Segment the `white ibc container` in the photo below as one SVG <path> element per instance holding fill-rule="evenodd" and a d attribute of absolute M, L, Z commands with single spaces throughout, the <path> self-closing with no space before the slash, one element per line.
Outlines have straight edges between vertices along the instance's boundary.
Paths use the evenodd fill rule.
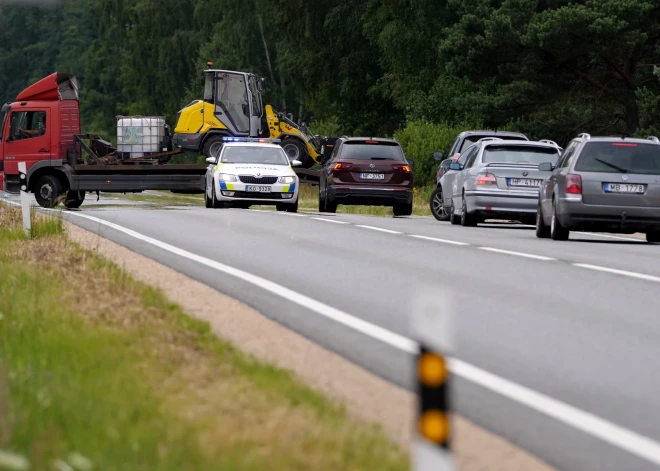
<path fill-rule="evenodd" d="M 141 117 L 118 117 L 117 126 L 117 151 L 129 154 L 130 158 L 136 158 L 145 156 L 145 154 L 162 152 L 160 146 L 165 136 L 165 117 Z"/>

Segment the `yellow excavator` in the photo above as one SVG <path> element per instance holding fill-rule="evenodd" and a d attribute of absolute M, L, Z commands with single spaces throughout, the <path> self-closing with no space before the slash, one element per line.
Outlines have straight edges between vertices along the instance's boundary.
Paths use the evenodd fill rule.
<path fill-rule="evenodd" d="M 313 135 L 303 122 L 300 126 L 294 122 L 292 115 L 277 111 L 270 105 L 263 105 L 261 93 L 265 87 L 265 78 L 249 73 L 209 68 L 203 71 L 205 85 L 203 99 L 194 101 L 178 112 L 173 138 L 173 145 L 185 151 L 199 152 L 207 157 L 216 156 L 226 137 L 242 137 L 280 139 L 280 143 L 290 160 L 300 160 L 305 168 L 310 168 L 318 161 L 323 151 L 319 138 Z M 212 63 L 207 64 L 212 67 Z"/>

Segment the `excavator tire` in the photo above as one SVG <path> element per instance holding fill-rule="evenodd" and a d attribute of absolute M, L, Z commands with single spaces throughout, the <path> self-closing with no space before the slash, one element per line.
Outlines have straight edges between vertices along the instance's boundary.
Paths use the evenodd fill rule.
<path fill-rule="evenodd" d="M 290 160 L 297 160 L 301 161 L 303 168 L 310 168 L 314 165 L 314 161 L 309 157 L 306 146 L 300 141 L 296 139 L 286 139 L 280 144 Z"/>

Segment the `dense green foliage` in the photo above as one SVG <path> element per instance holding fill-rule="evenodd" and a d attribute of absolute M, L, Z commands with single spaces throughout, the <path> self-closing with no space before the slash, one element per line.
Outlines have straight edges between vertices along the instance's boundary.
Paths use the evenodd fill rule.
<path fill-rule="evenodd" d="M 490 128 L 519 129 L 534 138 L 552 138 L 563 144 L 579 132 L 640 134 L 660 130 L 660 71 L 660 4 L 655 0 L 333 0 L 320 2 L 300 0 L 65 0 L 62 8 L 3 6 L 0 11 L 0 90 L 8 102 L 27 84 L 56 69 L 76 72 L 83 86 L 83 119 L 86 130 L 111 133 L 116 114 L 165 114 L 171 124 L 177 111 L 202 91 L 200 72 L 210 60 L 218 67 L 256 72 L 269 78 L 268 101 L 322 132 L 390 136 L 410 122 L 447 123 L 440 132 L 430 124 L 414 124 L 397 134 L 403 141 L 423 139 L 426 132 L 439 132 L 431 140 L 414 148 L 426 151 L 446 141 L 446 132 L 478 123 Z"/>

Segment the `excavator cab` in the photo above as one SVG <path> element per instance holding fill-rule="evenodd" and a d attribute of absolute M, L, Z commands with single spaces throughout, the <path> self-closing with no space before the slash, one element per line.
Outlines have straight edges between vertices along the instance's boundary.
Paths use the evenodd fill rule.
<path fill-rule="evenodd" d="M 265 87 L 265 78 L 249 73 L 209 68 L 203 71 L 204 81 L 204 92 L 202 100 L 195 100 L 178 113 L 173 138 L 174 145 L 184 150 L 198 152 L 208 157 L 215 156 L 224 142 L 223 137 L 261 137 L 281 140 L 281 145 L 291 160 L 300 160 L 308 169 L 319 159 L 321 152 L 320 142 L 305 126 L 294 123 L 291 116 L 277 111 L 270 105 L 264 105 L 262 101 L 262 92 Z"/>
<path fill-rule="evenodd" d="M 262 132 L 263 105 L 261 95 L 264 79 L 253 74 L 220 70 L 205 70 L 204 75 L 205 80 L 204 93 L 204 101 L 214 106 L 214 115 L 234 136 L 260 137 Z"/>

